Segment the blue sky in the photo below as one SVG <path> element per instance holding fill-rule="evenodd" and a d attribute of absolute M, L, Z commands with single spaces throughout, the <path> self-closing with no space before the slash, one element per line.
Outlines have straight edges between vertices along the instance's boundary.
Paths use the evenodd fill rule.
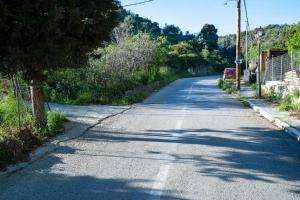
<path fill-rule="evenodd" d="M 201 30 L 202 26 L 206 23 L 214 24 L 218 30 L 219 35 L 231 34 L 235 33 L 236 23 L 236 3 L 232 1 L 225 5 L 226 0 L 154 0 L 154 2 L 146 3 L 146 4 L 129 7 L 126 8 L 143 17 L 145 17 L 157 22 L 162 26 L 166 24 L 174 24 L 180 27 L 184 31 L 188 31 L 192 33 L 197 33 Z M 291 24 L 300 22 L 300 0 L 247 0 L 248 14 L 251 29 L 256 27 L 263 26 L 270 24 L 284 24 L 286 23 Z M 246 26 L 245 23 L 246 19 L 243 4 L 242 7 L 242 28 L 244 31 Z M 144 0 L 120 0 L 121 4 L 126 5 Z"/>

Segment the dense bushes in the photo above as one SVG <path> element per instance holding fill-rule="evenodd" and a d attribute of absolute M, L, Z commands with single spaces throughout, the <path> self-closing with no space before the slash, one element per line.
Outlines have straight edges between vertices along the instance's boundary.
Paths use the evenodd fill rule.
<path fill-rule="evenodd" d="M 129 92 L 154 83 L 168 82 L 187 75 L 190 76 L 189 71 L 196 75 L 204 75 L 216 72 L 225 67 L 229 60 L 222 57 L 223 53 L 218 47 L 217 42 L 217 31 L 213 25 L 206 25 L 198 36 L 189 34 L 183 35 L 177 27 L 173 26 L 167 26 L 162 30 L 160 35 L 149 32 L 136 31 L 136 24 L 139 18 L 131 16 L 127 16 L 121 24 L 115 28 L 112 34 L 112 41 L 105 46 L 90 53 L 90 57 L 88 65 L 76 70 L 65 70 L 57 72 L 48 72 L 48 79 L 44 89 L 47 97 L 47 101 L 69 104 L 87 104 L 91 103 L 110 104 L 116 105 L 137 102 L 148 96 L 151 91 L 143 91 L 133 94 Z M 211 32 L 215 35 L 213 38 L 207 37 Z M 211 70 L 214 66 L 216 70 Z"/>
<path fill-rule="evenodd" d="M 91 103 L 110 104 L 114 104 L 114 105 L 139 102 L 149 95 L 147 94 L 152 92 L 150 91 L 144 91 L 140 94 L 133 94 L 127 95 L 130 91 L 145 85 L 150 85 L 157 82 L 162 83 L 169 83 L 180 77 L 188 76 L 188 73 L 181 70 L 177 70 L 167 67 L 148 67 L 148 69 L 139 70 L 134 72 L 128 77 L 122 81 L 113 75 L 108 75 L 105 77 L 106 73 L 100 70 L 98 71 L 93 68 L 88 68 L 77 70 L 68 70 L 51 74 L 45 86 L 45 91 L 48 101 L 66 104 L 87 104 Z M 102 72 L 104 78 L 95 78 L 101 76 Z M 72 77 L 81 77 L 80 80 Z M 159 88 L 153 88 L 154 90 Z"/>
<path fill-rule="evenodd" d="M 90 103 L 111 104 L 117 105 L 121 104 L 134 103 L 143 100 L 152 91 L 157 88 L 149 87 L 148 90 L 132 93 L 132 91 L 147 85 L 151 86 L 155 83 L 165 82 L 169 82 L 182 75 L 184 71 L 187 71 L 188 66 L 182 68 L 172 65 L 168 65 L 169 61 L 174 58 L 170 56 L 172 47 L 167 38 L 162 36 L 154 38 L 149 34 L 141 32 L 136 33 L 133 29 L 132 20 L 129 16 L 113 31 L 112 42 L 103 47 L 98 49 L 91 53 L 88 66 L 75 70 L 67 70 L 56 72 L 48 72 L 48 79 L 45 87 L 45 91 L 48 101 L 70 104 L 86 104 Z M 182 57 L 181 52 L 177 52 L 176 57 Z M 185 49 L 193 47 L 190 46 Z"/>

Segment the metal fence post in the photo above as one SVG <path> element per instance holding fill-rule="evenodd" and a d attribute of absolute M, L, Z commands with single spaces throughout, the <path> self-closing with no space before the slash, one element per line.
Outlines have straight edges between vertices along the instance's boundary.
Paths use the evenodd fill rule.
<path fill-rule="evenodd" d="M 281 81 L 283 81 L 283 56 L 281 56 Z"/>
<path fill-rule="evenodd" d="M 293 63 L 293 50 L 291 50 L 291 70 L 295 69 L 294 68 Z"/>
<path fill-rule="evenodd" d="M 274 57 L 272 54 L 271 64 L 272 62 L 271 66 L 272 72 L 272 81 L 274 81 L 274 58 L 272 57 Z"/>

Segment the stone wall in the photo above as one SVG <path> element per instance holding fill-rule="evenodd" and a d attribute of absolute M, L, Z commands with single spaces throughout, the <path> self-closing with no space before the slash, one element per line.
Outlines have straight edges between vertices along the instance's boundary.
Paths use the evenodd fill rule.
<path fill-rule="evenodd" d="M 284 98 L 291 93 L 294 89 L 299 89 L 300 91 L 300 75 L 299 71 L 293 70 L 286 73 L 285 72 L 285 76 L 284 81 L 269 81 L 265 83 L 264 89 L 275 94 L 281 98 Z"/>

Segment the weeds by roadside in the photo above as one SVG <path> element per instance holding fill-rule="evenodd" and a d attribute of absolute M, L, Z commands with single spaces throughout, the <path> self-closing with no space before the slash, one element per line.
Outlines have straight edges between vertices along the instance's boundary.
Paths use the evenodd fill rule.
<path fill-rule="evenodd" d="M 33 119 L 31 114 L 31 110 L 26 102 L 21 101 L 19 106 L 21 113 L 21 128 L 22 129 L 18 130 L 18 121 L 17 104 L 16 100 L 12 94 L 9 91 L 7 95 L 2 95 L 0 101 L 0 170 L 8 164 L 8 163 L 23 159 L 25 155 L 37 146 L 42 144 L 50 138 L 63 131 L 66 118 L 64 114 L 59 112 L 53 111 L 47 113 L 48 120 L 46 129 L 42 130 L 35 129 L 33 125 Z"/>
<path fill-rule="evenodd" d="M 291 112 L 291 114 L 296 116 L 296 117 L 300 118 L 300 90 L 296 88 L 292 90 L 291 94 L 287 95 L 280 103 L 280 107 L 279 107 L 281 111 L 287 111 Z"/>
<path fill-rule="evenodd" d="M 256 90 L 256 86 L 257 88 L 256 83 L 251 83 L 250 86 L 252 90 Z"/>
<path fill-rule="evenodd" d="M 221 89 L 225 91 L 229 94 L 233 94 L 236 93 L 236 88 L 234 86 L 234 80 L 228 80 L 218 79 L 218 85 Z"/>
<path fill-rule="evenodd" d="M 277 95 L 276 94 L 274 90 L 268 90 L 264 88 L 262 88 L 262 98 L 263 98 L 267 101 L 273 103 L 277 105 L 280 105 L 282 101 L 280 97 Z"/>

